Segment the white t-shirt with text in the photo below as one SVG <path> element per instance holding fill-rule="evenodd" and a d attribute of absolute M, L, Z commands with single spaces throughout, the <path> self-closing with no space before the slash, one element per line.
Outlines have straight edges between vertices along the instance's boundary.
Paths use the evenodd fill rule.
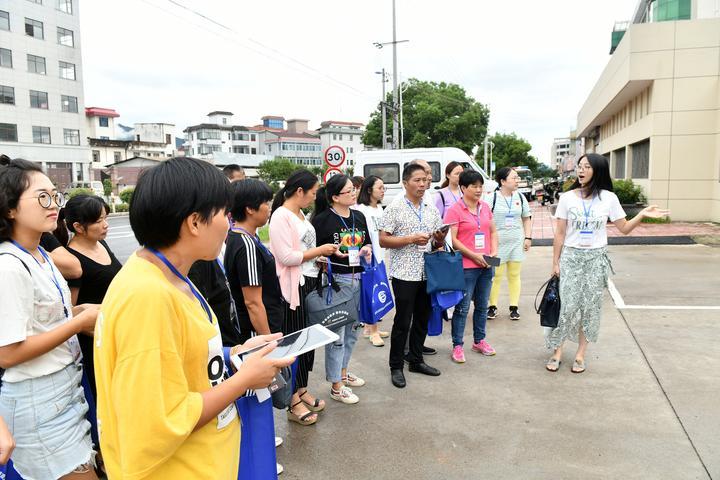
<path fill-rule="evenodd" d="M 616 195 L 612 192 L 603 190 L 591 199 L 581 199 L 578 189 L 563 193 L 560 197 L 554 218 L 567 220 L 566 232 L 564 246 L 579 248 L 600 248 L 607 245 L 607 234 L 606 225 L 609 219 L 612 222 L 626 217 L 626 215 Z"/>

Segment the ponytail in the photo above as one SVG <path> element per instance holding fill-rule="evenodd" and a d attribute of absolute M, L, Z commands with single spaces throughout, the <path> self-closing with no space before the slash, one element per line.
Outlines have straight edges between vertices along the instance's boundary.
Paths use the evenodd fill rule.
<path fill-rule="evenodd" d="M 286 187 L 284 186 L 277 192 L 273 200 L 273 202 L 271 208 L 271 215 L 280 207 L 282 206 L 285 200 Z"/>
<path fill-rule="evenodd" d="M 62 208 L 59 212 L 57 222 L 57 227 L 52 233 L 55 237 L 61 244 L 63 247 L 67 247 L 69 243 L 69 233 L 66 222 L 66 209 Z"/>
<path fill-rule="evenodd" d="M 320 214 L 330 209 L 330 202 L 328 198 L 326 186 L 323 186 L 318 189 L 316 197 L 314 209 L 312 215 L 313 218 L 315 218 Z"/>

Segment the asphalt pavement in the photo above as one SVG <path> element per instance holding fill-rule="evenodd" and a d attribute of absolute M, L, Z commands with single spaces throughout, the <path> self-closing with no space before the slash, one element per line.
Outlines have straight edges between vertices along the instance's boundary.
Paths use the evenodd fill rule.
<path fill-rule="evenodd" d="M 109 230 L 106 240 L 110 248 L 123 265 L 129 257 L 138 247 L 137 241 L 130 227 L 129 218 L 127 215 L 120 215 L 116 216 L 112 216 L 108 218 Z"/>

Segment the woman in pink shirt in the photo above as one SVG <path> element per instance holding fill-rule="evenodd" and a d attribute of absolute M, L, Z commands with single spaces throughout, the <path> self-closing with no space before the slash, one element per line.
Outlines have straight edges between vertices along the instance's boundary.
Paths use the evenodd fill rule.
<path fill-rule="evenodd" d="M 452 339 L 453 345 L 452 360 L 458 363 L 465 363 L 463 345 L 464 330 L 471 299 L 474 303 L 473 324 L 473 350 L 487 356 L 495 355 L 495 351 L 485 339 L 488 300 L 493 278 L 493 269 L 485 260 L 483 255 L 495 256 L 498 248 L 498 238 L 490 206 L 481 199 L 483 194 L 483 178 L 480 173 L 472 170 L 465 170 L 460 174 L 459 183 L 463 197 L 450 208 L 443 219 L 446 224 L 452 224 L 451 235 L 453 247 L 462 254 L 466 289 L 462 302 L 455 308 L 452 319 Z"/>

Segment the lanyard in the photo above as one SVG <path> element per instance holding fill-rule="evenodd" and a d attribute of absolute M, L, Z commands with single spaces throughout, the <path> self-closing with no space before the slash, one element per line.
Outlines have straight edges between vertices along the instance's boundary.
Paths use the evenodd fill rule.
<path fill-rule="evenodd" d="M 512 192 L 509 200 L 503 196 L 503 198 L 508 208 L 508 214 L 511 214 L 512 206 L 512 201 L 514 194 Z"/>
<path fill-rule="evenodd" d="M 419 209 L 417 211 L 414 207 L 410 201 L 406 198 L 405 201 L 419 221 L 422 228 L 423 224 L 422 216 L 423 214 L 423 200 L 421 200 Z"/>
<path fill-rule="evenodd" d="M 587 228 L 589 221 L 590 214 L 592 213 L 592 206 L 596 197 L 592 196 L 590 204 L 586 209 L 586 206 L 585 199 L 581 197 L 585 219 L 585 223 L 584 224 L 585 228 Z"/>
<path fill-rule="evenodd" d="M 352 219 L 352 238 L 351 242 L 354 242 L 355 234 L 355 218 L 353 214 L 352 210 L 350 210 L 350 215 Z M 350 230 L 350 229 L 345 221 L 345 220 L 338 212 L 333 209 L 330 210 L 337 215 L 340 219 L 346 230 Z"/>
<path fill-rule="evenodd" d="M 40 245 L 38 249 L 41 254 L 47 263 L 50 267 L 51 273 L 51 279 L 57 290 L 60 296 L 63 307 L 64 314 L 66 318 L 69 318 L 67 306 L 65 305 L 63 292 L 59 282 L 56 276 L 54 268 L 52 263 L 48 255 Z M 18 249 L 32 257 L 33 259 L 38 265 L 43 270 L 42 266 L 38 260 L 26 249 L 14 240 L 10 240 Z"/>
<path fill-rule="evenodd" d="M 448 187 L 448 191 L 452 197 L 454 202 L 455 203 L 461 199 L 462 193 L 460 196 L 456 197 L 450 188 L 451 187 Z"/>
<path fill-rule="evenodd" d="M 230 231 L 236 232 L 240 232 L 244 233 L 252 238 L 258 247 L 269 256 L 274 259 L 273 255 L 267 247 L 265 247 L 257 236 L 252 234 L 243 228 L 241 227 L 232 227 Z"/>
<path fill-rule="evenodd" d="M 164 254 L 152 248 L 146 247 L 148 251 L 152 253 L 164 263 L 172 273 L 187 284 L 193 294 L 200 303 L 207 315 L 211 324 L 212 322 L 212 312 L 207 302 L 201 294 L 197 290 L 190 280 L 176 269 L 176 267 L 168 260 Z"/>
<path fill-rule="evenodd" d="M 475 219 L 477 224 L 478 230 L 480 229 L 481 225 L 480 218 L 480 214 L 482 210 L 482 205 L 480 201 L 479 201 L 476 207 Z M 469 210 L 469 208 L 465 202 L 464 199 L 459 200 L 462 201 L 465 206 L 468 210 L 471 215 L 473 214 Z"/>

